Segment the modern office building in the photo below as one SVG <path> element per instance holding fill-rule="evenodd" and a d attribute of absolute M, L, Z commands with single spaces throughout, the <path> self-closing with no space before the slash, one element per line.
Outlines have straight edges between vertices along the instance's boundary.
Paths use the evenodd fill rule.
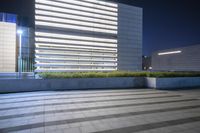
<path fill-rule="evenodd" d="M 153 53 L 152 58 L 152 66 L 153 70 L 158 71 L 200 71 L 200 54 L 199 49 L 200 51 L 200 45 L 192 45 L 194 46 L 183 47 L 171 49 L 163 50 Z"/>
<path fill-rule="evenodd" d="M 3 13 L 0 13 L 0 72 L 15 72 L 17 68 L 16 66 L 17 62 L 16 53 L 16 15 Z"/>
<path fill-rule="evenodd" d="M 35 41 L 36 51 L 35 49 L 36 72 L 47 71 L 68 71 L 66 72 L 75 71 L 107 71 L 124 70 L 135 71 L 142 70 L 142 9 L 140 8 L 123 4 L 110 2 L 103 0 L 35 0 Z"/>

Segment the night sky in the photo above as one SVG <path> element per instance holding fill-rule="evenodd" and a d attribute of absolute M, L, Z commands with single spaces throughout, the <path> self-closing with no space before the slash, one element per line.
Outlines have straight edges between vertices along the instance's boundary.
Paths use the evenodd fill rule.
<path fill-rule="evenodd" d="M 174 48 L 182 46 L 187 46 L 196 44 L 200 44 L 200 0 L 112 0 L 117 1 L 124 3 L 142 7 L 144 11 L 143 42 L 143 55 L 149 55 L 156 50 L 160 50 L 170 48 Z M 0 0 L 0 12 L 5 12 L 14 13 L 25 18 L 30 21 L 27 21 L 28 25 L 34 27 L 33 20 L 34 12 L 34 0 Z"/>

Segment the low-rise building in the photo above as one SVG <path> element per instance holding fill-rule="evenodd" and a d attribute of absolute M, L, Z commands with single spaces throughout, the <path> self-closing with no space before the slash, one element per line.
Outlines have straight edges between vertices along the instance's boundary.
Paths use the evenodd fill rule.
<path fill-rule="evenodd" d="M 192 46 L 183 47 L 177 48 L 164 50 L 158 51 L 152 54 L 152 66 L 153 70 L 158 71 L 200 71 L 200 45 L 194 45 Z"/>

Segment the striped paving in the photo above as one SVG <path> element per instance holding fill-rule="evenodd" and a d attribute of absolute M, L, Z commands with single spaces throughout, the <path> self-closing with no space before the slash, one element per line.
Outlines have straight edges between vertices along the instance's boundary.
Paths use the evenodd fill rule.
<path fill-rule="evenodd" d="M 200 131 L 200 109 L 200 99 L 196 96 L 200 95 L 200 91 L 194 92 L 195 96 L 184 93 L 166 91 L 162 91 L 150 89 L 138 89 L 134 90 L 130 89 L 129 90 L 123 89 L 125 90 L 111 90 L 79 91 L 55 92 L 39 92 L 29 93 L 7 94 L 0 94 L 0 133 L 79 133 L 162 133 L 180 133 L 199 133 Z"/>

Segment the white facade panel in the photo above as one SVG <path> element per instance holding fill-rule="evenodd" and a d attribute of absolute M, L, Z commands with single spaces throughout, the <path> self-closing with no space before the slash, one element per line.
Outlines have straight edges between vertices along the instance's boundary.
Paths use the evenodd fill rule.
<path fill-rule="evenodd" d="M 12 23 L 2 22 L 0 22 L 0 72 L 15 72 L 16 70 L 16 24 Z"/>

